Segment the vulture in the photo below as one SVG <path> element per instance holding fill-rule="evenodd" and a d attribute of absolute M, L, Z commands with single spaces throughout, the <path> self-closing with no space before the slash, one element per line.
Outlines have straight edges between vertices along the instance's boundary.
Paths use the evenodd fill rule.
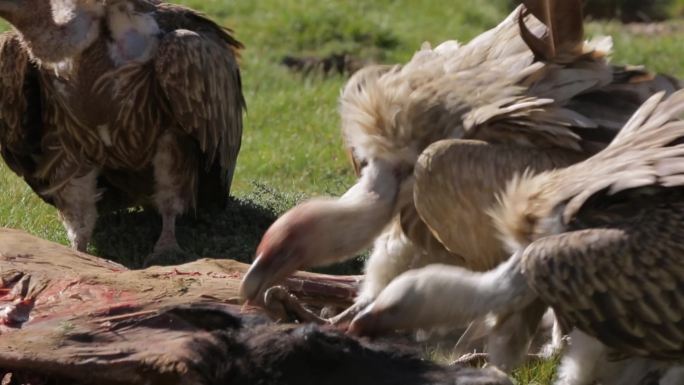
<path fill-rule="evenodd" d="M 508 183 L 490 213 L 501 237 L 513 256 L 488 272 L 476 272 L 456 266 L 432 265 L 405 273 L 390 283 L 369 307 L 355 317 L 350 328 L 355 333 L 370 333 L 445 322 L 462 323 L 489 312 L 514 314 L 536 300 L 552 307 L 564 333 L 570 333 L 571 342 L 558 383 L 565 384 L 593 384 L 587 373 L 594 373 L 605 354 L 615 357 L 640 357 L 665 362 L 681 362 L 684 356 L 684 163 L 684 95 L 684 89 L 667 97 L 659 92 L 647 100 L 606 148 L 583 162 L 564 168 L 535 174 L 523 172 Z"/>
<path fill-rule="evenodd" d="M 136 205 L 152 206 L 161 214 L 162 230 L 154 249 L 155 253 L 178 249 L 175 233 L 175 221 L 178 215 L 200 208 L 225 206 L 242 136 L 242 114 L 245 107 L 237 58 L 242 45 L 225 29 L 191 9 L 152 0 L 0 0 L 0 16 L 13 26 L 13 30 L 0 36 L 0 150 L 3 159 L 42 199 L 56 207 L 72 246 L 79 250 L 87 249 L 99 210 L 130 207 Z"/>
<path fill-rule="evenodd" d="M 433 49 L 427 44 L 405 65 L 377 65 L 362 69 L 349 80 L 341 93 L 340 108 L 343 136 L 359 178 L 357 183 L 339 198 L 316 198 L 302 203 L 281 216 L 265 233 L 256 252 L 256 257 L 241 286 L 242 296 L 251 303 L 262 303 L 264 291 L 297 270 L 347 260 L 372 244 L 374 249 L 367 262 L 361 291 L 354 305 L 330 321 L 342 326 L 373 300 L 389 282 L 407 270 L 437 263 L 461 266 L 478 271 L 490 270 L 509 257 L 504 244 L 496 236 L 495 225 L 488 213 L 496 205 L 496 195 L 515 174 L 528 170 L 529 174 L 565 167 L 583 160 L 605 147 L 639 106 L 657 91 L 673 92 L 680 85 L 667 76 L 655 76 L 640 68 L 608 64 L 612 41 L 607 37 L 584 41 L 581 1 L 527 0 L 497 26 L 464 44 L 449 40 Z M 532 334 L 546 308 L 534 302 L 524 317 L 511 318 L 500 330 L 520 330 L 519 336 Z M 513 356 L 501 349 L 500 365 Z"/>

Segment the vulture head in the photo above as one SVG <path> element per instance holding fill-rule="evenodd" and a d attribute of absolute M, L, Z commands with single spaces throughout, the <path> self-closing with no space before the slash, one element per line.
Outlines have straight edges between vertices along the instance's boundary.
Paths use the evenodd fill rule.
<path fill-rule="evenodd" d="M 101 26 L 100 20 L 104 14 L 104 6 L 101 0 L 0 0 L 0 16 L 12 24 L 23 36 L 25 41 L 35 57 L 45 62 L 55 63 L 74 56 L 86 49 L 98 38 Z"/>
<path fill-rule="evenodd" d="M 529 287 L 522 272 L 522 264 L 523 252 L 515 253 L 508 259 L 493 269 L 483 272 L 476 272 L 459 266 L 436 264 L 404 272 L 388 284 L 371 304 L 354 318 L 348 332 L 359 335 L 371 335 L 394 330 L 412 330 L 448 326 L 464 326 L 477 318 L 485 316 L 495 308 L 497 314 L 508 314 L 529 305 L 536 297 Z"/>
<path fill-rule="evenodd" d="M 347 223 L 342 222 L 353 218 L 346 217 L 340 212 L 336 200 L 314 199 L 297 206 L 278 219 L 268 230 L 263 237 L 257 249 L 256 258 L 242 284 L 241 289 L 242 296 L 249 300 L 254 300 L 268 288 L 300 269 L 333 262 L 345 254 L 350 245 L 338 238 L 336 228 L 346 227 Z"/>
<path fill-rule="evenodd" d="M 392 330 L 415 330 L 425 323 L 426 310 L 431 302 L 429 297 L 425 292 L 418 290 L 416 286 L 422 286 L 421 278 L 409 271 L 393 280 L 381 293 L 380 297 L 355 317 L 347 332 L 356 335 L 367 335 L 371 336 Z M 432 319 L 428 323 L 435 324 Z"/>
<path fill-rule="evenodd" d="M 400 187 L 400 179 L 393 170 L 391 163 L 380 161 L 371 161 L 362 169 L 360 180 L 341 197 L 337 199 L 313 199 L 298 205 L 282 216 L 267 230 L 257 249 L 256 258 L 242 282 L 241 294 L 246 300 L 259 302 L 262 294 L 271 286 L 278 283 L 297 270 L 323 265 L 327 265 L 347 259 L 368 246 L 391 219 L 397 207 Z"/>

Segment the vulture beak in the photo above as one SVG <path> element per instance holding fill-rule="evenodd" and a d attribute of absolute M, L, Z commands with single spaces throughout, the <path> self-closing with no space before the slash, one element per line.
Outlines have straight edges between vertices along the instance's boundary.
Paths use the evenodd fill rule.
<path fill-rule="evenodd" d="M 412 330 L 423 327 L 431 327 L 440 326 L 452 318 L 459 319 L 451 313 L 454 309 L 451 299 L 453 292 L 446 286 L 442 284 L 443 278 L 438 275 L 446 266 L 440 265 L 432 265 L 421 269 L 410 270 L 400 275 L 389 283 L 376 298 L 374 302 L 367 307 L 353 319 L 348 330 L 351 334 L 360 335 L 375 335 L 396 330 Z"/>
<path fill-rule="evenodd" d="M 354 318 L 348 328 L 346 333 L 357 336 L 374 336 L 388 330 L 383 325 L 387 324 L 385 318 L 387 318 L 387 313 L 376 310 L 374 305 L 372 304 L 367 307 Z"/>
<path fill-rule="evenodd" d="M 267 231 L 257 249 L 257 257 L 244 278 L 241 287 L 241 296 L 249 302 L 261 302 L 260 296 L 271 286 L 279 283 L 295 271 L 316 266 L 322 266 L 345 260 L 364 248 L 369 246 L 394 215 L 398 191 L 398 181 L 391 167 L 379 162 L 372 162 L 366 167 L 360 180 L 341 197 L 337 199 L 318 198 L 305 202 L 290 210 L 277 220 Z"/>
<path fill-rule="evenodd" d="M 368 306 L 353 319 L 348 329 L 348 333 L 359 336 L 373 336 L 396 330 L 411 330 L 416 326 L 415 321 L 419 322 L 424 311 L 423 298 L 418 287 L 418 280 L 414 279 L 415 271 L 409 271 L 392 281 L 378 296 L 373 303 Z"/>
<path fill-rule="evenodd" d="M 250 267 L 242 281 L 240 289 L 240 296 L 246 300 L 248 304 L 260 304 L 264 301 L 262 297 L 268 288 L 277 284 L 283 280 L 292 273 L 298 270 L 299 268 L 297 259 L 287 255 L 277 254 L 259 254 Z"/>
<path fill-rule="evenodd" d="M 300 242 L 298 234 L 302 234 L 309 225 L 306 217 L 299 214 L 298 206 L 279 219 L 271 226 L 263 237 L 257 249 L 257 256 L 244 277 L 240 289 L 240 295 L 249 303 L 262 304 L 261 297 L 268 288 L 279 283 L 292 273 L 306 266 L 306 249 L 298 246 Z"/>

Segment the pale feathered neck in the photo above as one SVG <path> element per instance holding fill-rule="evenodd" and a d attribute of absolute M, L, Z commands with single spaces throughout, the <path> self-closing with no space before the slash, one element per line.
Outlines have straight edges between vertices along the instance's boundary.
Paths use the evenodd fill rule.
<path fill-rule="evenodd" d="M 78 2 L 74 0 L 54 0 L 41 3 L 42 6 L 31 10 L 24 10 L 18 15 L 8 18 L 22 38 L 31 55 L 40 63 L 57 63 L 74 57 L 82 53 L 86 49 L 99 37 L 101 26 L 101 19 L 104 14 L 104 5 L 90 1 Z"/>

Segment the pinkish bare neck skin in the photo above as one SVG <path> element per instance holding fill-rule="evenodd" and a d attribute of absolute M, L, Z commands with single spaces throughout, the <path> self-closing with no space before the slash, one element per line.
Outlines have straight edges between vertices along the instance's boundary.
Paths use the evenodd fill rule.
<path fill-rule="evenodd" d="M 112 41 L 109 47 L 109 53 L 110 57 L 116 65 L 121 65 L 132 62 L 143 63 L 151 59 L 154 55 L 159 42 L 159 38 L 160 30 L 155 19 L 151 14 L 138 12 L 127 2 L 121 2 L 116 6 L 108 7 L 106 20 L 108 28 L 110 32 Z"/>

